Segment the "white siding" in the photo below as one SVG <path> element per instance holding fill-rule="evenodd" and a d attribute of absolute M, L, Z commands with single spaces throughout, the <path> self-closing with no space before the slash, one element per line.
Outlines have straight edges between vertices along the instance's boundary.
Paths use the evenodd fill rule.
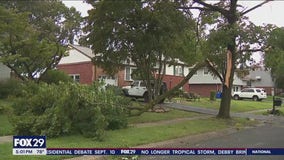
<path fill-rule="evenodd" d="M 10 77 L 10 69 L 6 66 L 1 63 L 0 64 L 0 81 L 3 80 L 9 79 Z"/>
<path fill-rule="evenodd" d="M 173 65 L 169 66 L 167 64 L 166 69 L 166 75 L 173 75 L 174 72 L 173 69 L 174 68 Z"/>
<path fill-rule="evenodd" d="M 184 76 L 188 76 L 187 75 L 189 72 L 189 68 L 188 67 L 184 67 Z"/>
<path fill-rule="evenodd" d="M 204 74 L 204 69 L 199 69 L 197 72 L 197 74 L 193 75 L 191 79 L 189 80 L 189 84 L 221 84 L 221 82 L 219 78 L 215 76 L 214 77 L 211 73 L 207 74 Z M 236 76 L 234 76 L 233 86 L 234 85 L 245 85 L 245 84 L 241 79 Z"/>
<path fill-rule="evenodd" d="M 70 49 L 68 53 L 69 53 L 69 55 L 64 57 L 63 56 L 59 63 L 60 64 L 68 64 L 73 63 L 86 62 L 91 61 L 91 59 L 80 52 L 74 49 Z"/>

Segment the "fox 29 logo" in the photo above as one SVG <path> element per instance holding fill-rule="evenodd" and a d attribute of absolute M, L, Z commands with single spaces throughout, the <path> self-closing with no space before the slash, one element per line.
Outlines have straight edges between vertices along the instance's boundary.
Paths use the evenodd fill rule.
<path fill-rule="evenodd" d="M 46 148 L 46 136 L 13 136 L 13 148 Z"/>

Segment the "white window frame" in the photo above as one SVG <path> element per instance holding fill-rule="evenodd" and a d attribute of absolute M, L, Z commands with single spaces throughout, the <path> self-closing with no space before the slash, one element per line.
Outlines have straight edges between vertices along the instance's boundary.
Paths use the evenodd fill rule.
<path fill-rule="evenodd" d="M 69 75 L 72 79 L 74 81 L 79 83 L 80 82 L 80 74 L 69 74 Z M 79 77 L 78 79 L 75 77 Z"/>
<path fill-rule="evenodd" d="M 133 81 L 132 76 L 131 76 L 133 72 L 133 70 L 136 70 L 138 68 L 134 67 L 127 66 L 125 67 L 125 71 L 124 80 L 127 81 Z M 130 72 L 129 75 L 128 77 L 127 69 L 129 69 Z"/>
<path fill-rule="evenodd" d="M 175 76 L 184 76 L 184 70 L 183 66 L 173 66 L 174 68 L 173 67 L 174 75 Z"/>

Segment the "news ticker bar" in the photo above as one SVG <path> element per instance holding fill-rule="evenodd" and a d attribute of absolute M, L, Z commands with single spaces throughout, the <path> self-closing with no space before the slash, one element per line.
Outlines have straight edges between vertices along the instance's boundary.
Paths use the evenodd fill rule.
<path fill-rule="evenodd" d="M 284 148 L 118 148 L 62 148 L 13 148 L 13 155 L 284 155 Z"/>

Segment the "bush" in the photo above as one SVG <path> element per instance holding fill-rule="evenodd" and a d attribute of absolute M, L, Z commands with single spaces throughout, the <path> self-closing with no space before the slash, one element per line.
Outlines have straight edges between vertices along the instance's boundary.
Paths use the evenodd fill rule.
<path fill-rule="evenodd" d="M 210 91 L 210 99 L 211 101 L 215 101 L 216 99 L 216 91 Z"/>
<path fill-rule="evenodd" d="M 60 83 L 57 85 L 53 84 L 49 85 L 44 83 L 38 84 L 31 83 L 26 85 L 25 90 L 26 94 L 15 102 L 14 109 L 14 116 L 10 119 L 15 128 L 16 134 L 21 135 L 46 135 L 50 137 L 54 137 L 67 134 L 80 133 L 87 137 L 95 137 L 99 139 L 103 138 L 105 128 L 106 129 L 115 129 L 122 128 L 127 126 L 127 117 L 126 115 L 127 111 L 126 107 L 129 105 L 129 101 L 120 96 L 116 96 L 113 92 L 109 90 L 105 91 L 100 89 L 100 87 L 95 84 L 91 86 L 76 84 L 78 83 Z M 35 85 L 38 88 L 34 89 Z"/>
<path fill-rule="evenodd" d="M 106 90 L 110 90 L 116 94 L 114 95 L 118 95 L 123 96 L 124 94 L 122 88 L 121 88 L 117 86 L 110 85 L 106 85 L 106 88 L 105 86 Z"/>
<path fill-rule="evenodd" d="M 19 95 L 21 92 L 21 88 L 22 86 L 20 81 L 13 79 L 8 79 L 10 80 L 2 81 L 0 83 L 0 98 L 4 99 L 5 98 L 9 97 L 10 96 L 19 96 Z"/>
<path fill-rule="evenodd" d="M 72 82 L 72 80 L 69 75 L 68 75 L 62 71 L 58 70 L 49 70 L 39 79 L 43 82 L 45 82 L 49 84 L 55 83 L 53 84 L 59 84 L 59 82 Z"/>

